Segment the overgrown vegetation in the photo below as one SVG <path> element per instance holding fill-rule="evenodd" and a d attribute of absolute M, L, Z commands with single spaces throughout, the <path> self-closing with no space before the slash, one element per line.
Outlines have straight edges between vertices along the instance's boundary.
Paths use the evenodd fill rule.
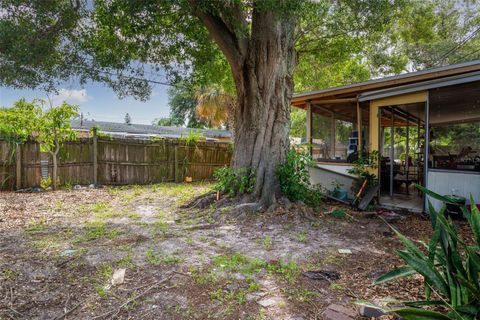
<path fill-rule="evenodd" d="M 322 194 L 319 189 L 311 185 L 308 167 L 313 164 L 311 156 L 306 152 L 290 149 L 288 152 L 287 158 L 285 163 L 278 166 L 276 171 L 280 181 L 282 194 L 292 201 L 302 201 L 308 204 L 316 206 L 320 204 L 322 200 Z"/>
<path fill-rule="evenodd" d="M 255 171 L 249 168 L 243 167 L 236 169 L 229 167 L 223 167 L 215 170 L 214 176 L 217 181 L 214 187 L 214 190 L 227 195 L 233 197 L 239 194 L 251 193 L 254 189 L 255 185 Z"/>
<path fill-rule="evenodd" d="M 455 225 L 451 219 L 445 217 L 445 205 L 437 212 L 429 200 L 429 208 L 431 224 L 434 232 L 429 243 L 420 248 L 413 242 L 394 229 L 406 249 L 398 251 L 398 255 L 405 261 L 406 266 L 395 269 L 377 279 L 374 283 L 379 284 L 400 277 L 405 277 L 414 273 L 418 273 L 423 276 L 425 289 L 425 301 L 418 301 L 406 302 L 407 308 L 391 310 L 405 319 L 461 319 L 465 320 L 477 319 L 480 314 L 480 285 L 478 276 L 480 271 L 480 257 L 478 253 L 480 248 L 480 212 L 474 204 L 470 209 L 462 208 L 463 213 L 468 222 L 474 237 L 474 245 L 470 245 L 466 240 L 459 237 Z M 422 187 L 416 186 L 423 192 L 431 197 L 441 201 L 445 204 L 450 202 L 448 198 L 437 194 Z M 444 309 L 442 313 L 421 308 L 418 306 L 433 306 Z M 433 292 L 435 299 L 430 299 Z M 471 196 L 471 204 L 475 203 Z"/>
<path fill-rule="evenodd" d="M 355 183 L 353 187 L 356 190 L 360 189 L 361 186 L 366 179 L 367 181 L 367 186 L 372 186 L 378 184 L 378 178 L 375 173 L 378 167 L 379 155 L 378 151 L 374 150 L 368 154 L 359 153 L 359 157 L 353 164 L 353 168 L 347 170 L 348 173 L 354 175 L 359 178 Z"/>

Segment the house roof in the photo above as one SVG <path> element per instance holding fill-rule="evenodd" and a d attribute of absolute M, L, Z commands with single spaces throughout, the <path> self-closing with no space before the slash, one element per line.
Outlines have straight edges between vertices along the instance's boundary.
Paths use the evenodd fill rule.
<path fill-rule="evenodd" d="M 231 138 L 231 133 L 226 130 L 202 129 L 196 129 L 181 127 L 138 124 L 131 124 L 111 122 L 88 120 L 72 120 L 71 123 L 73 129 L 80 130 L 89 130 L 95 127 L 99 128 L 102 132 L 117 134 L 147 136 L 151 135 L 172 138 L 177 138 L 183 136 L 187 136 L 191 130 L 202 133 L 207 138 Z"/>
<path fill-rule="evenodd" d="M 348 85 L 300 93 L 294 95 L 292 99 L 292 105 L 301 108 L 305 108 L 308 102 L 323 101 L 329 99 L 345 99 L 346 104 L 348 98 L 357 98 L 357 96 L 365 92 L 379 90 L 426 81 L 473 72 L 480 71 L 480 59 L 472 61 L 414 72 L 391 76 Z"/>

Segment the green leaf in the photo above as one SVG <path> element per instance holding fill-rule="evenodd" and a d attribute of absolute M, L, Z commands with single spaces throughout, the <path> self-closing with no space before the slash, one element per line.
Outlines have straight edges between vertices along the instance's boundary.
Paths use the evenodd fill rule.
<path fill-rule="evenodd" d="M 397 314 L 406 320 L 451 320 L 451 318 L 440 313 L 432 311 L 415 308 L 405 308 L 401 309 L 393 310 L 393 312 Z"/>
<path fill-rule="evenodd" d="M 435 268 L 432 264 L 425 260 L 408 253 L 404 252 L 398 252 L 398 255 L 411 267 L 423 276 L 429 282 L 441 293 L 448 297 L 449 295 L 449 289 L 447 284 L 440 274 Z"/>
<path fill-rule="evenodd" d="M 472 195 L 471 197 L 470 195 L 471 212 L 471 216 L 470 220 L 469 220 L 472 231 L 476 240 L 477 245 L 480 245 L 480 212 L 478 208 L 476 207 L 475 202 Z"/>
<path fill-rule="evenodd" d="M 415 186 L 422 192 L 431 197 L 437 200 L 439 200 L 445 203 L 450 203 L 451 201 L 449 198 L 438 194 L 420 185 L 416 184 Z"/>
<path fill-rule="evenodd" d="M 401 302 L 407 306 L 415 307 L 424 306 L 430 306 L 445 305 L 446 303 L 442 300 L 422 300 L 418 301 L 407 301 Z"/>
<path fill-rule="evenodd" d="M 376 279 L 373 284 L 376 285 L 390 281 L 394 279 L 408 276 L 417 273 L 414 269 L 409 266 L 404 266 L 392 270 L 384 274 Z"/>

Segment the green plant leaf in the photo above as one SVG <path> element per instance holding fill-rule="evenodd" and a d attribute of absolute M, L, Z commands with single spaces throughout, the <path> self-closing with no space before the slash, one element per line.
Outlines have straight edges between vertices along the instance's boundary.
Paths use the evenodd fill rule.
<path fill-rule="evenodd" d="M 414 269 L 409 266 L 404 266 L 392 270 L 384 274 L 376 279 L 373 283 L 375 285 L 379 285 L 379 284 L 387 282 L 397 278 L 405 277 L 417 273 Z"/>
<path fill-rule="evenodd" d="M 448 197 L 440 195 L 420 185 L 416 184 L 415 185 L 420 191 L 433 198 L 437 200 L 439 200 L 445 203 L 451 203 L 450 199 Z"/>
<path fill-rule="evenodd" d="M 406 320 L 449 320 L 453 319 L 449 317 L 437 312 L 422 309 L 414 308 L 405 308 L 401 309 L 397 309 L 392 311 L 397 314 Z"/>
<path fill-rule="evenodd" d="M 432 264 L 425 260 L 411 254 L 404 252 L 399 251 L 398 254 L 407 264 L 419 273 L 441 293 L 448 297 L 449 295 L 449 289 L 447 284 L 440 274 Z"/>

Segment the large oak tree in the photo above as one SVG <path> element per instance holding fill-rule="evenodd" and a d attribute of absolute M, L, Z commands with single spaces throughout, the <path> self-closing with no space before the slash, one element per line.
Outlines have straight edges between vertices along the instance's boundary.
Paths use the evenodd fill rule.
<path fill-rule="evenodd" d="M 228 65 L 237 101 L 235 116 L 235 148 L 233 162 L 234 167 L 249 167 L 256 171 L 256 186 L 254 195 L 259 204 L 267 206 L 274 202 L 279 190 L 275 169 L 286 157 L 290 116 L 290 102 L 294 87 L 294 70 L 300 61 L 302 70 L 315 80 L 315 71 L 322 65 L 338 63 L 338 57 L 348 60 L 353 79 L 367 76 L 364 70 L 351 61 L 364 63 L 368 55 L 380 63 L 395 67 L 393 71 L 400 71 L 407 61 L 396 58 L 390 36 L 399 16 L 416 1 L 405 0 L 360 0 L 352 1 L 330 0 L 145 0 L 99 0 L 93 1 L 71 0 L 2 0 L 0 6 L 0 84 L 18 88 L 42 88 L 49 91 L 59 87 L 63 82 L 75 79 L 81 83 L 88 81 L 102 82 L 115 90 L 120 97 L 131 95 L 141 99 L 148 98 L 153 83 L 179 83 L 189 77 L 201 82 L 208 78 L 225 78 L 224 69 Z M 371 50 L 386 40 L 388 50 Z"/>

